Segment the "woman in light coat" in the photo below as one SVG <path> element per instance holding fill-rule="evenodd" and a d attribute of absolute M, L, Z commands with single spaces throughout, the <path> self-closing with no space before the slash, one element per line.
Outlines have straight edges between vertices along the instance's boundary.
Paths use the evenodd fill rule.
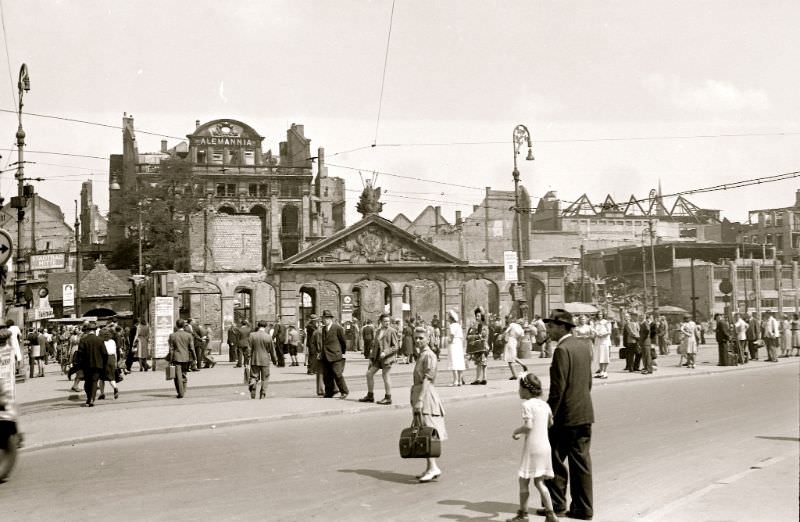
<path fill-rule="evenodd" d="M 421 422 L 422 426 L 435 428 L 441 441 L 447 440 L 447 435 L 445 424 L 445 411 L 435 388 L 435 382 L 437 370 L 437 358 L 429 345 L 428 334 L 424 328 L 416 328 L 414 332 L 414 338 L 416 361 L 413 373 L 413 382 L 410 393 L 410 404 L 412 408 L 412 422 Z M 417 476 L 419 482 L 429 482 L 439 477 L 441 473 L 435 458 L 426 458 L 427 465 L 423 474 Z"/>
<path fill-rule="evenodd" d="M 453 382 L 450 386 L 461 386 L 464 380 L 462 374 L 465 369 L 464 335 L 457 313 L 451 309 L 448 313 L 448 319 L 449 323 L 448 330 L 448 354 L 450 365 L 453 375 Z"/>

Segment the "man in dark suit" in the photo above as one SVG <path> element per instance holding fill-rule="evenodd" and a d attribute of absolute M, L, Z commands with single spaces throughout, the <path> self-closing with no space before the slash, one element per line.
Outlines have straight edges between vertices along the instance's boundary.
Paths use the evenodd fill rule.
<path fill-rule="evenodd" d="M 625 321 L 623 328 L 623 343 L 626 353 L 626 365 L 625 370 L 630 372 L 639 371 L 639 367 L 641 359 L 641 354 L 639 344 L 640 333 L 639 328 L 639 323 L 637 322 L 635 314 L 632 318 L 626 314 Z"/>
<path fill-rule="evenodd" d="M 259 398 L 263 400 L 266 396 L 266 390 L 270 374 L 270 362 L 275 365 L 277 361 L 272 338 L 266 330 L 267 322 L 262 320 L 257 323 L 257 330 L 250 335 L 250 344 L 251 348 L 250 361 L 251 366 L 249 388 L 251 399 L 255 399 L 258 383 L 261 382 L 261 386 Z"/>
<path fill-rule="evenodd" d="M 640 358 L 643 368 L 641 372 L 643 374 L 652 374 L 653 368 L 652 364 L 651 351 L 652 341 L 651 343 L 652 334 L 656 332 L 651 332 L 652 318 L 648 313 L 640 324 L 639 327 L 639 342 Z"/>
<path fill-rule="evenodd" d="M 239 330 L 234 320 L 227 331 L 227 343 L 229 347 L 229 362 L 233 362 L 237 360 L 236 353 L 238 346 Z"/>
<path fill-rule="evenodd" d="M 317 350 L 316 346 L 312 346 L 315 332 L 316 332 L 318 325 L 318 318 L 315 314 L 311 314 L 305 326 L 306 361 L 305 362 L 307 369 L 307 374 L 311 375 L 315 373 L 315 367 L 319 365 L 316 356 Z"/>
<path fill-rule="evenodd" d="M 731 330 L 730 325 L 727 320 L 722 314 L 717 313 L 714 314 L 715 326 L 715 335 L 718 346 L 718 366 L 724 366 L 728 365 L 728 344 L 731 339 Z"/>
<path fill-rule="evenodd" d="M 275 325 L 273 332 L 273 342 L 276 350 L 277 362 L 276 366 L 281 367 L 285 367 L 285 347 L 287 339 L 287 328 L 278 321 Z"/>
<path fill-rule="evenodd" d="M 762 339 L 761 323 L 757 313 L 749 314 L 748 323 L 748 328 L 746 333 L 746 337 L 750 360 L 759 360 L 758 351 L 759 347 L 755 343 Z"/>
<path fill-rule="evenodd" d="M 322 364 L 324 386 L 326 399 L 334 396 L 334 382 L 341 393 L 340 399 L 346 399 L 348 395 L 348 389 L 343 374 L 345 363 L 346 341 L 342 327 L 333 321 L 333 316 L 330 310 L 325 310 L 322 315 L 323 323 L 321 330 L 321 341 L 319 359 Z"/>
<path fill-rule="evenodd" d="M 84 376 L 84 388 L 86 395 L 86 406 L 93 407 L 98 385 L 98 380 L 103 369 L 106 365 L 108 357 L 104 342 L 97 334 L 97 325 L 94 321 L 83 326 L 84 334 L 79 342 L 77 353 L 78 361 Z"/>
<path fill-rule="evenodd" d="M 593 516 L 592 476 L 590 450 L 591 438 L 591 426 L 594 421 L 594 416 L 591 396 L 592 374 L 592 354 L 584 340 L 573 337 L 570 332 L 574 326 L 572 315 L 564 309 L 554 309 L 546 321 L 549 338 L 557 342 L 550 369 L 550 388 L 548 402 L 553 414 L 553 425 L 548 432 L 551 445 L 554 478 L 546 482 L 556 514 L 572 518 L 588 520 Z M 566 512 L 566 491 L 568 482 L 571 496 L 570 511 Z M 569 471 L 563 462 L 569 459 Z"/>
<path fill-rule="evenodd" d="M 188 381 L 187 373 L 190 371 L 190 365 L 195 359 L 195 352 L 193 336 L 189 332 L 185 330 L 186 323 L 183 319 L 179 319 L 176 323 L 176 331 L 170 335 L 168 340 L 169 348 L 167 359 L 170 363 L 176 367 L 176 374 L 174 380 L 175 387 L 177 392 L 177 398 L 183 398 L 185 393 Z"/>

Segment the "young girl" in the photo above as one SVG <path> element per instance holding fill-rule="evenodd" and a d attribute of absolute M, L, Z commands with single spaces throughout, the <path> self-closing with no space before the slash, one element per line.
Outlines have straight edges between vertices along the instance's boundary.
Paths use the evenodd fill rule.
<path fill-rule="evenodd" d="M 547 403 L 540 399 L 542 392 L 540 380 L 534 375 L 527 372 L 519 379 L 519 395 L 522 400 L 523 424 L 513 431 L 512 437 L 517 441 L 523 434 L 525 441 L 518 475 L 519 479 L 519 489 L 520 507 L 515 517 L 507 522 L 528 521 L 528 504 L 530 493 L 529 486 L 531 479 L 539 492 L 546 518 L 545 522 L 557 522 L 549 492 L 544 483 L 546 479 L 554 478 L 551 456 L 551 449 L 548 437 L 548 428 L 553 424 L 552 413 Z"/>

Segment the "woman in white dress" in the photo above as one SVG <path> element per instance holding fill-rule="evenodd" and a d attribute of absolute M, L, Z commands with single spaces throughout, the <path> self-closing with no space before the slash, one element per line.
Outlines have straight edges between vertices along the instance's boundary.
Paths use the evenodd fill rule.
<path fill-rule="evenodd" d="M 448 313 L 448 353 L 450 368 L 453 374 L 453 382 L 450 386 L 461 386 L 463 380 L 462 373 L 465 369 L 464 333 L 459 321 L 458 314 L 451 309 Z"/>
<path fill-rule="evenodd" d="M 508 365 L 512 375 L 508 380 L 516 380 L 517 376 L 513 365 L 514 363 L 521 364 L 517 356 L 517 348 L 521 339 L 524 335 L 524 330 L 518 321 L 509 316 L 506 318 L 507 326 L 504 335 L 506 341 L 504 349 L 504 360 Z"/>
<path fill-rule="evenodd" d="M 608 379 L 607 368 L 610 361 L 611 333 L 612 328 L 610 323 L 606 320 L 602 311 L 597 313 L 596 319 L 593 325 L 593 333 L 594 337 L 593 348 L 593 358 L 598 364 L 598 369 L 595 378 Z"/>
<path fill-rule="evenodd" d="M 686 354 L 687 362 L 687 366 L 692 369 L 695 368 L 695 355 L 697 352 L 697 327 L 689 315 L 683 317 L 683 321 L 680 325 L 681 340 L 680 351 Z"/>

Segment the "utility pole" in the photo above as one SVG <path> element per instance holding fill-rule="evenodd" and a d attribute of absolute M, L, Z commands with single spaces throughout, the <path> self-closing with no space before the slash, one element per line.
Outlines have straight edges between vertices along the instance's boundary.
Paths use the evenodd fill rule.
<path fill-rule="evenodd" d="M 643 290 L 643 313 L 646 314 L 647 303 L 648 299 L 647 285 L 646 272 L 646 255 L 644 235 L 642 237 L 641 253 L 642 261 Z"/>
<path fill-rule="evenodd" d="M 80 284 L 82 265 L 81 240 L 80 233 L 80 222 L 77 199 L 75 202 L 75 221 L 74 226 L 75 230 L 76 252 L 76 256 L 75 271 L 76 275 L 75 294 L 75 312 L 76 318 L 82 317 L 81 310 Z"/>
<path fill-rule="evenodd" d="M 658 312 L 659 303 L 658 300 L 658 292 L 656 270 L 655 252 L 654 247 L 655 233 L 652 219 L 648 219 L 650 240 L 651 260 L 652 275 L 653 311 L 654 317 Z"/>
<path fill-rule="evenodd" d="M 18 194 L 16 198 L 12 198 L 12 207 L 17 208 L 17 249 L 15 275 L 15 303 L 21 306 L 22 294 L 22 287 L 26 279 L 22 271 L 24 260 L 22 249 L 22 228 L 27 202 L 24 185 L 24 157 L 25 133 L 22 126 L 23 93 L 30 91 L 30 82 L 26 64 L 22 64 L 19 75 L 18 86 L 19 93 L 18 114 L 18 129 L 16 135 L 16 142 L 18 149 L 17 171 L 15 176 L 18 183 Z"/>
<path fill-rule="evenodd" d="M 580 294 L 581 298 L 581 302 L 586 302 L 585 295 L 585 273 L 584 258 L 585 248 L 582 242 L 579 249 L 580 253 L 580 263 L 581 277 L 580 275 L 581 289 Z"/>

